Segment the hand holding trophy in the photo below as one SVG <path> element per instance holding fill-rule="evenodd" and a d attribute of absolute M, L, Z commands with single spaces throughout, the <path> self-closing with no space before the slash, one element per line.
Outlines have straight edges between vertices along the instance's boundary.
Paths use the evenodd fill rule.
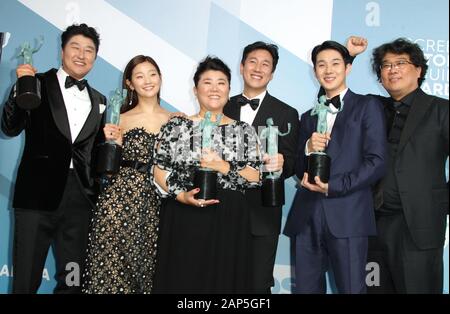
<path fill-rule="evenodd" d="M 194 178 L 194 188 L 198 188 L 201 190 L 195 195 L 195 199 L 201 199 L 208 200 L 217 198 L 217 171 L 213 170 L 214 169 L 200 167 L 195 171 Z M 221 114 L 216 115 L 216 121 L 214 122 L 211 121 L 212 112 L 206 112 L 203 120 L 201 121 L 199 126 L 202 134 L 202 151 L 206 149 L 212 149 L 212 142 L 211 144 L 213 130 L 220 125 L 220 122 L 222 118 Z"/>
<path fill-rule="evenodd" d="M 18 78 L 16 85 L 16 102 L 19 107 L 25 110 L 30 110 L 36 108 L 40 105 L 41 100 L 40 93 L 40 83 L 38 79 L 33 75 L 25 75 Z M 41 46 L 42 47 L 44 40 L 42 35 L 39 39 L 37 47 L 33 49 L 29 42 L 24 42 L 21 47 L 20 54 L 16 57 L 23 57 L 23 64 L 33 65 L 32 55 L 40 50 Z"/>
<path fill-rule="evenodd" d="M 326 183 L 329 181 L 330 173 L 331 159 L 325 152 L 321 151 L 317 151 L 311 153 L 308 157 L 308 182 L 315 185 L 315 177 L 319 176 L 321 182 Z M 342 110 L 344 104 L 342 103 L 341 108 L 337 111 L 333 112 L 327 104 L 327 100 L 325 95 L 323 95 L 319 98 L 319 102 L 315 106 L 311 112 L 311 115 L 318 115 L 317 128 L 317 132 L 324 135 L 327 131 L 327 113 L 336 114 Z"/>
<path fill-rule="evenodd" d="M 280 176 L 280 174 L 273 172 L 269 172 L 263 179 L 262 186 L 262 194 L 261 192 L 263 206 L 274 207 L 282 206 L 285 202 L 284 191 L 284 180 Z M 289 134 L 291 129 L 290 123 L 288 123 L 288 130 L 284 133 L 280 132 L 276 126 L 274 126 L 273 118 L 267 118 L 266 123 L 267 127 L 262 130 L 260 135 L 260 139 L 263 143 L 263 140 L 267 139 L 267 145 L 266 151 L 269 157 L 274 157 L 278 155 L 278 136 L 284 136 Z"/>
<path fill-rule="evenodd" d="M 98 173 L 109 174 L 109 175 L 118 173 L 122 156 L 122 147 L 113 140 L 109 140 L 99 145 L 97 162 L 96 169 Z M 114 95 L 110 99 L 109 103 L 107 107 L 106 118 L 106 123 L 117 125 L 119 125 L 120 117 L 120 109 L 126 97 L 127 93 L 126 89 L 121 90 L 120 88 L 116 88 Z"/>

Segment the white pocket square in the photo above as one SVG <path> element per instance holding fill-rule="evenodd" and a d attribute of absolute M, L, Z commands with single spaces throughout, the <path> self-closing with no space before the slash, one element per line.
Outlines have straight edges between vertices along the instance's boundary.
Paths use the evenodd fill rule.
<path fill-rule="evenodd" d="M 103 113 L 106 108 L 107 107 L 103 104 L 99 104 L 99 108 L 100 114 L 104 114 Z"/>

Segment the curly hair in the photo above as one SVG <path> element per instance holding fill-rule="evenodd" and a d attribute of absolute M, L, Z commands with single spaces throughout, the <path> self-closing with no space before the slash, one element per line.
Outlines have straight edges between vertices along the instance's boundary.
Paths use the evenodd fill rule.
<path fill-rule="evenodd" d="M 379 82 L 381 82 L 381 66 L 384 58 L 387 53 L 390 53 L 398 55 L 401 54 L 407 54 L 414 65 L 421 68 L 421 73 L 418 79 L 418 84 L 420 87 L 425 79 L 425 76 L 428 68 L 427 61 L 421 48 L 418 44 L 414 43 L 407 39 L 403 38 L 399 38 L 391 42 L 386 43 L 374 49 L 372 55 L 372 69 L 374 73 L 376 73 Z"/>

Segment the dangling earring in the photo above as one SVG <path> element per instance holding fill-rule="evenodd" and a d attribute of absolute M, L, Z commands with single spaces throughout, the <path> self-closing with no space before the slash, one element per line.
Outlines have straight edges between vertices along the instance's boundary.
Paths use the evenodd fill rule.
<path fill-rule="evenodd" d="M 131 106 L 133 101 L 133 94 L 134 90 L 131 90 L 129 104 L 127 105 Z"/>

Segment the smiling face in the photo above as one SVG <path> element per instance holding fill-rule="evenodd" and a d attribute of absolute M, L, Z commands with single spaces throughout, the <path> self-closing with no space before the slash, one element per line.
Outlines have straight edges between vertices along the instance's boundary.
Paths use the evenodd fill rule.
<path fill-rule="evenodd" d="M 203 112 L 209 111 L 215 114 L 222 113 L 223 109 L 229 98 L 230 86 L 227 76 L 223 72 L 214 70 L 208 70 L 201 74 L 198 82 L 197 87 L 194 87 L 194 92 L 198 99 L 200 107 Z"/>
<path fill-rule="evenodd" d="M 346 87 L 346 77 L 349 73 L 351 69 L 351 65 L 349 64 L 346 65 L 342 56 L 337 50 L 331 49 L 326 49 L 317 54 L 316 62 L 314 70 L 316 78 L 320 84 L 325 90 L 328 98 L 334 97 L 342 92 Z"/>
<path fill-rule="evenodd" d="M 268 83 L 272 80 L 273 76 L 272 69 L 273 71 L 273 59 L 271 54 L 267 50 L 263 49 L 258 49 L 249 53 L 244 63 L 240 65 L 240 72 L 243 77 L 244 81 L 244 92 L 247 96 L 252 97 L 260 94 L 267 89 Z"/>
<path fill-rule="evenodd" d="M 85 77 L 92 68 L 94 64 L 96 56 L 96 50 L 94 42 L 89 38 L 82 35 L 76 35 L 71 37 L 64 47 L 62 51 L 62 66 L 66 73 L 78 80 L 80 80 Z"/>
<path fill-rule="evenodd" d="M 155 66 L 149 62 L 146 61 L 139 64 L 134 67 L 131 77 L 131 81 L 127 79 L 127 84 L 130 88 L 136 92 L 139 98 L 150 98 L 157 97 L 159 91 L 161 86 L 161 78 Z"/>
<path fill-rule="evenodd" d="M 421 74 L 421 67 L 416 67 L 414 64 L 406 63 L 401 67 L 393 67 L 381 70 L 381 83 L 386 90 L 394 99 L 399 100 L 419 87 L 418 80 Z M 400 54 L 386 53 L 382 61 L 382 64 L 395 64 L 401 61 L 405 61 L 410 62 L 410 57 L 406 54 Z"/>

